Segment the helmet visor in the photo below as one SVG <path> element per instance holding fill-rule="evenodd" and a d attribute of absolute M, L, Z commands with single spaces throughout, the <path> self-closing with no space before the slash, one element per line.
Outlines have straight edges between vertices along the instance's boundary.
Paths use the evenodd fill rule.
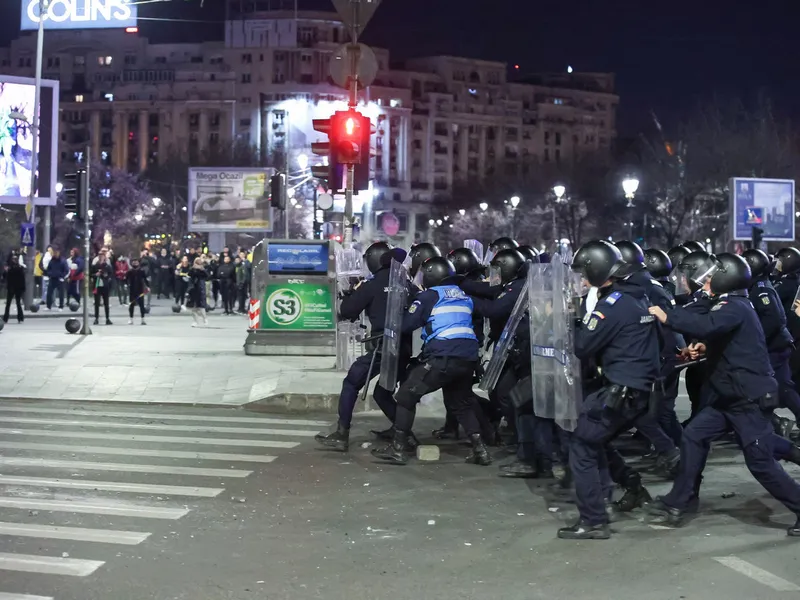
<path fill-rule="evenodd" d="M 502 285 L 502 273 L 500 267 L 496 266 L 489 266 L 489 280 L 490 286 L 498 286 Z"/>
<path fill-rule="evenodd" d="M 422 269 L 419 269 L 415 275 L 412 282 L 414 286 L 418 288 L 419 289 L 425 289 L 423 286 L 423 274 Z"/>
<path fill-rule="evenodd" d="M 783 258 L 778 258 L 775 262 L 775 271 L 782 273 L 786 271 Z"/>

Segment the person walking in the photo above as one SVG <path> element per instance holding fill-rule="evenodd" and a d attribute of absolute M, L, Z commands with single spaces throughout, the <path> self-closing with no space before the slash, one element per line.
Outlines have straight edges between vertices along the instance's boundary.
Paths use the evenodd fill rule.
<path fill-rule="evenodd" d="M 141 318 L 141 324 L 146 326 L 145 316 L 146 312 L 145 303 L 145 297 L 149 290 L 149 282 L 147 276 L 141 268 L 139 259 L 133 258 L 129 269 L 126 274 L 126 281 L 129 292 L 129 319 L 128 324 L 132 326 L 135 306 L 139 306 Z"/>
<path fill-rule="evenodd" d="M 43 303 L 47 303 L 48 293 L 49 277 L 47 272 L 49 264 L 53 256 L 54 252 L 52 246 L 48 246 L 44 254 L 40 256 L 38 263 L 39 269 L 42 274 L 42 281 L 41 288 L 42 292 L 41 299 Z"/>
<path fill-rule="evenodd" d="M 16 255 L 12 255 L 8 265 L 5 269 L 5 273 L 7 290 L 7 296 L 5 310 L 3 317 L 3 321 L 8 323 L 12 301 L 16 301 L 17 315 L 17 319 L 20 324 L 24 321 L 24 316 L 22 304 L 22 300 L 25 290 L 25 268 L 20 265 L 19 259 Z"/>
<path fill-rule="evenodd" d="M 176 287 L 175 292 L 175 304 L 182 307 L 186 304 L 186 296 L 189 283 L 189 271 L 191 267 L 188 258 L 185 255 L 175 269 L 175 283 Z"/>
<path fill-rule="evenodd" d="M 59 307 L 59 311 L 62 311 L 64 307 L 64 292 L 63 283 L 69 272 L 66 262 L 61 256 L 60 251 L 53 250 L 52 255 L 47 262 L 47 266 L 44 270 L 47 282 L 46 301 L 47 310 L 51 310 L 55 294 L 58 293 Z M 43 258 L 43 265 L 47 256 L 47 252 Z"/>
<path fill-rule="evenodd" d="M 233 314 L 234 301 L 236 288 L 235 281 L 236 275 L 235 270 L 235 266 L 231 261 L 230 255 L 225 255 L 221 264 L 220 264 L 217 272 L 219 280 L 223 306 L 224 314 L 228 315 Z"/>
<path fill-rule="evenodd" d="M 201 258 L 196 258 L 191 268 L 188 272 L 189 282 L 187 296 L 187 305 L 192 311 L 194 321 L 191 327 L 196 327 L 200 325 L 208 325 L 208 320 L 206 314 L 206 296 L 205 283 L 208 276 Z"/>
<path fill-rule="evenodd" d="M 94 286 L 94 302 L 95 314 L 94 325 L 99 324 L 99 315 L 101 301 L 104 305 L 105 321 L 105 325 L 113 325 L 110 319 L 109 308 L 110 283 L 113 275 L 113 272 L 105 254 L 101 253 L 92 267 L 92 275 Z"/>
<path fill-rule="evenodd" d="M 116 281 L 116 288 L 119 301 L 121 306 L 126 304 L 128 295 L 127 274 L 129 272 L 130 266 L 128 260 L 125 256 L 120 256 L 114 265 L 114 269 Z"/>
<path fill-rule="evenodd" d="M 70 252 L 70 257 L 68 261 L 69 274 L 68 279 L 68 287 L 67 294 L 68 300 L 74 299 L 80 304 L 81 298 L 81 283 L 84 279 L 85 275 L 85 260 L 80 254 L 78 248 L 73 248 Z"/>

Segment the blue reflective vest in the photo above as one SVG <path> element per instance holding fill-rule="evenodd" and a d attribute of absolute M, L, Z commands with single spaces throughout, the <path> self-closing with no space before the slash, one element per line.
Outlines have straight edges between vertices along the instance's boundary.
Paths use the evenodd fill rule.
<path fill-rule="evenodd" d="M 422 331 L 423 344 L 433 340 L 445 340 L 468 339 L 477 341 L 472 322 L 473 302 L 457 285 L 446 285 L 428 288 L 437 292 L 438 298 Z"/>

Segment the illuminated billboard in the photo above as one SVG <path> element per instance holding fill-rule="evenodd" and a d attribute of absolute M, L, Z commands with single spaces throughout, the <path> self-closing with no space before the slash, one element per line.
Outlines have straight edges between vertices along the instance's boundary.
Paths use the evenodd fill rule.
<path fill-rule="evenodd" d="M 107 28 L 122 28 L 135 27 L 137 23 L 137 6 L 133 0 L 50 0 L 48 9 L 45 15 L 44 24 L 45 29 L 84 29 Z M 40 10 L 40 0 L 22 0 L 20 30 L 34 30 L 38 28 Z"/>
<path fill-rule="evenodd" d="M 31 127 L 34 117 L 35 89 L 34 79 L 0 75 L 0 204 L 25 204 L 30 194 L 33 133 Z M 57 174 L 58 106 L 59 82 L 51 80 L 42 80 L 40 103 L 40 120 L 38 150 L 38 182 L 37 205 L 56 205 L 55 189 Z"/>
<path fill-rule="evenodd" d="M 729 182 L 733 240 L 750 240 L 753 226 L 763 229 L 763 241 L 795 242 L 795 180 L 743 178 L 733 178 Z"/>
<path fill-rule="evenodd" d="M 193 232 L 245 232 L 249 231 L 264 232 L 272 231 L 272 211 L 269 200 L 269 177 L 274 173 L 274 169 L 245 168 L 233 167 L 228 169 L 224 168 L 189 168 L 188 229 Z"/>

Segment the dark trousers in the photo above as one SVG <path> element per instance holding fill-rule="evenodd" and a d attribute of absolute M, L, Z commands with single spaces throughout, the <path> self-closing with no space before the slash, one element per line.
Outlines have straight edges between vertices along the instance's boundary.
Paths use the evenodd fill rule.
<path fill-rule="evenodd" d="M 234 284 L 227 280 L 223 280 L 220 282 L 221 286 L 221 293 L 224 311 L 226 315 L 234 311 Z"/>
<path fill-rule="evenodd" d="M 774 434 L 770 419 L 764 415 L 757 405 L 752 403 L 736 409 L 722 410 L 709 406 L 698 412 L 684 431 L 681 452 L 680 470 L 671 490 L 663 499 L 668 506 L 683 510 L 696 493 L 698 482 L 706 464 L 711 442 L 731 428 L 736 432 L 743 451 L 746 466 L 753 476 L 771 495 L 800 517 L 800 486 L 783 469 L 776 461 L 773 455 Z"/>
<path fill-rule="evenodd" d="M 80 286 L 81 286 L 83 282 L 79 280 L 70 280 L 68 283 L 68 291 L 67 293 L 68 299 L 74 299 L 78 302 L 82 301 L 81 300 Z"/>
<path fill-rule="evenodd" d="M 604 475 L 603 471 L 610 472 L 611 480 L 628 484 L 633 472 L 627 467 L 619 454 L 608 445 L 618 435 L 631 427 L 633 423 L 647 411 L 649 392 L 637 391 L 630 392 L 623 407 L 617 411 L 606 406 L 609 395 L 605 387 L 585 398 L 576 428 L 571 437 L 569 462 L 575 483 L 578 509 L 582 520 L 591 525 L 598 525 L 608 523 L 608 518 L 605 507 Z"/>
<path fill-rule="evenodd" d="M 59 302 L 59 308 L 64 308 L 64 292 L 63 283 L 57 279 L 50 277 L 47 288 L 46 302 L 47 308 L 52 308 L 54 297 L 57 291 Z"/>
<path fill-rule="evenodd" d="M 413 368 L 395 395 L 397 403 L 395 425 L 398 430 L 408 432 L 412 429 L 417 405 L 422 396 L 441 389 L 443 393 L 445 407 L 453 413 L 468 436 L 482 433 L 479 418 L 475 411 L 480 411 L 472 393 L 472 378 L 478 362 L 450 357 L 433 357 Z"/>
<path fill-rule="evenodd" d="M 22 297 L 25 290 L 13 290 L 9 288 L 7 292 L 6 304 L 3 319 L 6 323 L 9 319 L 10 311 L 12 301 L 16 301 L 17 315 L 17 320 L 21 323 L 24 319 L 22 304 Z"/>
<path fill-rule="evenodd" d="M 705 378 L 705 365 L 697 365 L 686 368 L 685 381 L 687 392 L 690 399 L 691 407 L 691 419 L 701 409 L 701 392 Z"/>
<path fill-rule="evenodd" d="M 174 278 L 171 274 L 169 269 L 159 269 L 158 273 L 159 273 L 157 280 L 158 289 L 157 294 L 157 299 L 161 299 L 162 294 L 167 300 L 170 296 L 170 289 L 173 282 Z"/>
<path fill-rule="evenodd" d="M 143 320 L 145 316 L 145 301 L 143 295 L 139 295 L 129 302 L 129 316 L 131 319 L 133 318 L 135 305 L 139 305 L 141 317 Z M 97 308 L 96 313 L 97 315 Z"/>
<path fill-rule="evenodd" d="M 220 281 L 217 279 L 213 279 L 211 283 L 211 293 L 213 300 L 213 304 L 216 309 L 218 298 L 220 294 Z"/>
<path fill-rule="evenodd" d="M 380 354 L 376 355 L 371 372 L 369 367 L 372 360 L 373 353 L 368 353 L 357 358 L 351 366 L 343 382 L 338 404 L 339 423 L 345 428 L 349 428 L 360 390 L 367 385 L 372 378 L 380 374 Z M 377 384 L 372 395 L 376 403 L 390 421 L 394 422 L 396 405 L 391 393 Z M 400 364 L 398 376 L 399 378 L 404 367 Z"/>
<path fill-rule="evenodd" d="M 186 296 L 187 285 L 182 278 L 175 278 L 175 303 L 181 305 L 185 304 Z"/>
<path fill-rule="evenodd" d="M 246 312 L 247 290 L 247 285 L 239 285 L 237 290 L 238 294 L 238 312 Z"/>
<path fill-rule="evenodd" d="M 110 289 L 106 286 L 95 289 L 94 298 L 94 306 L 95 320 L 99 319 L 100 307 L 101 301 L 104 307 L 104 311 L 106 320 L 109 320 L 109 295 Z"/>
<path fill-rule="evenodd" d="M 679 391 L 680 371 L 674 369 L 666 378 L 664 382 L 664 395 L 658 408 L 657 420 L 661 428 L 671 440 L 675 447 L 679 448 L 681 442 L 683 430 L 681 423 L 677 416 L 675 408 L 676 401 Z"/>
<path fill-rule="evenodd" d="M 516 414 L 511 397 L 511 392 L 516 385 L 518 380 L 515 367 L 509 359 L 503 369 L 494 388 L 489 394 L 489 398 L 498 414 L 504 417 L 509 427 L 516 428 Z"/>
<path fill-rule="evenodd" d="M 792 351 L 791 347 L 779 352 L 770 352 L 770 362 L 775 374 L 774 376 L 779 385 L 779 399 L 782 407 L 788 408 L 794 416 L 798 424 L 800 424 L 800 398 L 793 382 L 790 361 Z"/>

